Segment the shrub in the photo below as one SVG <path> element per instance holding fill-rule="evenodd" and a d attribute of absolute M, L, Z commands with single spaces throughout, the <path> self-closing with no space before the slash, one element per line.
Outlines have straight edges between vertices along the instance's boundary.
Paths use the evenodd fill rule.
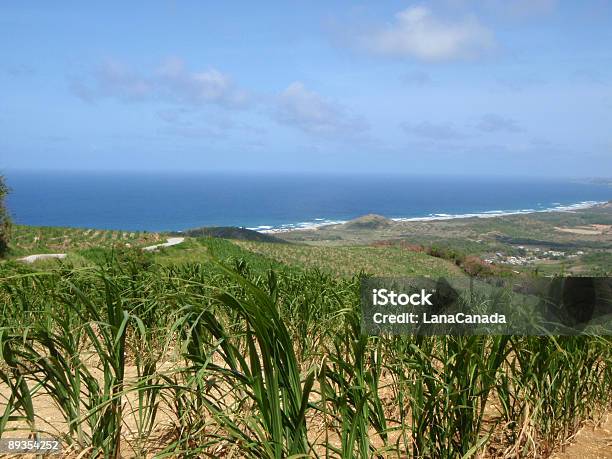
<path fill-rule="evenodd" d="M 4 257 L 8 251 L 8 245 L 10 233 L 11 225 L 11 221 L 6 208 L 5 202 L 5 198 L 9 191 L 9 189 L 5 182 L 4 177 L 0 175 L 0 258 Z"/>

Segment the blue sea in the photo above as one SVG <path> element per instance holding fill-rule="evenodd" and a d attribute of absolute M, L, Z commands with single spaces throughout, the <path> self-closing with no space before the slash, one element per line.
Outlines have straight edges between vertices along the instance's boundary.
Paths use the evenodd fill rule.
<path fill-rule="evenodd" d="M 418 176 L 262 174 L 257 175 L 176 173 L 128 173 L 8 172 L 4 176 L 12 190 L 8 200 L 8 206 L 14 221 L 20 224 L 151 231 L 180 230 L 204 226 L 239 226 L 265 231 L 314 226 L 345 221 L 371 213 L 397 219 L 441 219 L 465 216 L 489 216 L 515 213 L 564 209 L 612 200 L 612 186 L 568 180 L 514 178 Z"/>

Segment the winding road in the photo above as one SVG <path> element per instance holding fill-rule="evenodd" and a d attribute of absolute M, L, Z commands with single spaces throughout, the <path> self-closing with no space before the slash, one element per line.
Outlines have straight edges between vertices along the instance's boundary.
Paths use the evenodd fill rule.
<path fill-rule="evenodd" d="M 145 247 L 141 250 L 146 251 L 154 251 L 160 248 L 173 246 L 181 243 L 184 242 L 185 238 L 183 237 L 174 237 L 172 238 L 168 238 L 166 243 L 158 244 L 150 246 Z"/>
<path fill-rule="evenodd" d="M 54 259 L 62 259 L 66 257 L 68 255 L 61 253 L 59 254 L 37 254 L 31 255 L 21 258 L 17 259 L 20 261 L 27 263 L 34 263 L 34 262 L 39 260 Z"/>
<path fill-rule="evenodd" d="M 63 253 L 56 254 L 35 254 L 20 258 L 17 260 L 26 263 L 33 263 L 40 260 L 53 259 L 62 259 L 66 258 L 67 254 Z M 163 243 L 145 247 L 141 249 L 148 252 L 157 250 L 161 248 L 173 246 L 184 242 L 185 237 L 174 237 L 172 238 L 168 238 L 166 243 Z"/>

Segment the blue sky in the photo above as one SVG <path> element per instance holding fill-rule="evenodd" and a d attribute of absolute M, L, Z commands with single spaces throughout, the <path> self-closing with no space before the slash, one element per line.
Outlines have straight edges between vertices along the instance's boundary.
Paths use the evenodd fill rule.
<path fill-rule="evenodd" d="M 441 0 L 429 2 L 305 2 L 167 2 L 4 2 L 0 8 L 0 169 L 100 170 L 378 172 L 568 176 L 610 176 L 612 171 L 612 2 L 607 0 Z"/>

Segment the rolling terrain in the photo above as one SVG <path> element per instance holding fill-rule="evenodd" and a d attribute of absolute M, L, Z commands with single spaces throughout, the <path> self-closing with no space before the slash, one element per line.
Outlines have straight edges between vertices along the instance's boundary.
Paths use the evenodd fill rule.
<path fill-rule="evenodd" d="M 299 230 L 275 234 L 290 242 L 328 247 L 382 244 L 406 246 L 440 247 L 479 257 L 494 265 L 510 267 L 514 270 L 525 271 L 538 270 L 544 274 L 567 273 L 582 275 L 602 275 L 612 271 L 612 203 L 590 208 L 561 212 L 546 212 L 485 218 L 470 218 L 424 221 L 392 221 L 379 216 L 368 216 L 340 225 L 333 225 L 310 230 Z"/>
<path fill-rule="evenodd" d="M 16 226 L 9 260 L 0 261 L 0 436 L 25 436 L 38 431 L 62 440 L 65 457 L 230 457 L 435 458 L 476 457 L 565 458 L 575 454 L 594 459 L 606 447 L 605 426 L 591 431 L 612 410 L 612 356 L 609 336 L 365 336 L 360 329 L 360 275 L 439 276 L 500 273 L 513 276 L 516 269 L 531 271 L 550 262 L 550 273 L 564 266 L 557 260 L 539 259 L 531 267 L 484 260 L 493 250 L 515 253 L 530 246 L 547 252 L 564 249 L 585 252 L 574 259 L 565 255 L 561 262 L 593 272 L 609 270 L 608 207 L 578 214 L 508 217 L 493 219 L 400 224 L 373 215 L 342 227 L 280 234 L 266 241 L 235 229 L 213 229 L 213 236 L 239 235 L 238 239 L 202 236 L 208 232 L 186 234 L 174 245 L 147 251 L 141 249 L 163 243 L 172 234 Z M 23 264 L 21 256 L 62 251 L 67 258 Z"/>

